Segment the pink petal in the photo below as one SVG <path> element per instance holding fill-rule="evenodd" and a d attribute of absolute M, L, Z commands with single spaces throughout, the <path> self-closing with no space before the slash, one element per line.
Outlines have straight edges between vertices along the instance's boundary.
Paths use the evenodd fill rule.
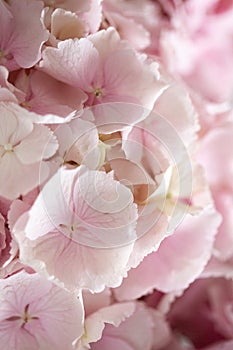
<path fill-rule="evenodd" d="M 72 237 L 80 243 L 90 246 L 97 247 L 113 247 L 132 242 L 135 238 L 135 230 L 137 214 L 136 206 L 133 202 L 133 197 L 129 189 L 112 179 L 112 174 L 107 174 L 100 171 L 89 171 L 83 166 L 73 170 L 61 169 L 45 186 L 31 210 L 30 215 L 31 219 L 28 224 L 26 230 L 26 235 L 30 238 L 34 239 L 48 232 L 42 230 L 41 225 L 44 216 L 48 223 L 48 227 L 53 231 L 51 222 L 53 227 L 66 234 L 60 227 L 73 225 L 74 229 Z M 38 220 L 38 212 L 44 215 Z M 56 192 L 56 199 L 50 194 Z M 37 209 L 37 202 L 39 206 Z"/>
<path fill-rule="evenodd" d="M 148 113 L 141 105 L 135 103 L 135 98 L 132 102 L 127 97 L 121 101 L 119 101 L 119 96 L 116 95 L 113 100 L 109 102 L 107 97 L 106 103 L 93 106 L 89 109 L 93 112 L 95 119 L 94 121 L 100 133 L 113 133 L 113 132 L 126 129 L 139 122 L 147 117 Z M 83 118 L 85 119 L 85 115 L 89 110 L 84 112 Z"/>
<path fill-rule="evenodd" d="M 196 113 L 193 106 L 190 98 L 187 92 L 183 88 L 177 84 L 172 84 L 174 85 L 169 86 L 158 99 L 155 104 L 154 111 L 160 114 L 164 118 L 167 123 L 171 123 L 183 141 L 187 146 L 191 144 L 196 138 L 196 133 L 199 128 L 198 123 L 196 117 Z M 169 101 L 169 104 L 166 102 Z M 176 111 L 176 113 L 173 112 Z"/>
<path fill-rule="evenodd" d="M 22 232 L 15 225 L 14 232 L 20 247 L 20 257 L 21 261 L 39 271 L 47 276 L 53 276 L 68 289 L 73 291 L 82 288 L 87 288 L 94 292 L 101 292 L 106 286 L 115 287 L 121 283 L 122 279 L 126 272 L 126 267 L 129 256 L 132 250 L 132 244 L 121 248 L 109 249 L 97 249 L 83 246 L 69 239 L 59 232 L 59 233 L 52 232 L 36 240 L 31 241 L 23 236 Z"/>
<path fill-rule="evenodd" d="M 8 77 L 8 73 L 7 69 L 3 66 L 0 66 L 0 101 L 9 102 L 13 102 L 17 103 L 18 102 L 16 97 L 14 94 L 14 90 L 15 90 L 14 86 L 7 81 Z"/>
<path fill-rule="evenodd" d="M 33 71 L 30 75 L 25 77 L 23 74 L 19 75 L 15 83 L 18 86 L 26 92 L 25 103 L 31 111 L 44 115 L 49 113 L 57 115 L 65 116 L 75 110 L 80 110 L 83 104 L 87 97 L 80 89 L 71 87 L 54 79 L 48 75 L 42 72 L 38 71 Z M 29 85 L 27 89 L 25 85 Z M 26 77 L 26 84 L 24 81 Z M 43 105 L 41 102 L 43 99 Z"/>
<path fill-rule="evenodd" d="M 11 0 L 9 8 L 8 21 L 4 29 L 3 33 L 9 33 L 10 40 L 7 40 L 7 35 L 3 40 L 2 48 L 13 55 L 13 58 L 18 65 L 24 68 L 32 67 L 40 58 L 41 54 L 40 52 L 42 44 L 48 39 L 48 32 L 44 29 L 40 19 L 41 13 L 43 7 L 41 2 L 34 1 L 28 4 L 28 1 L 24 0 L 19 3 L 17 0 Z M 8 66 L 14 68 L 14 62 L 6 62 Z M 24 26 L 25 21 L 27 21 L 27 26 L 25 30 Z M 1 11 L 3 18 L 5 14 Z"/>
<path fill-rule="evenodd" d="M 90 3 L 90 9 L 87 11 L 83 12 L 80 16 L 84 22 L 85 21 L 87 23 L 90 32 L 93 33 L 97 32 L 101 24 L 102 18 L 102 1 L 100 0 L 91 0 Z"/>
<path fill-rule="evenodd" d="M 42 159 L 46 159 L 51 157 L 56 151 L 58 147 L 58 144 L 56 138 L 49 128 L 45 126 L 39 125 L 34 125 L 33 130 L 19 145 L 15 147 L 15 154 L 23 164 L 31 164 L 42 161 Z"/>
<path fill-rule="evenodd" d="M 51 34 L 54 35 L 57 40 L 59 40 L 63 41 L 67 39 L 81 38 L 84 37 L 86 26 L 77 14 L 58 8 L 52 13 L 51 20 Z"/>
<path fill-rule="evenodd" d="M 106 325 L 101 339 L 96 343 L 91 344 L 92 349 L 108 349 L 111 344 L 114 349 L 118 349 L 117 346 L 121 344 L 124 349 L 140 350 L 143 349 L 147 350 L 154 349 L 160 349 L 169 342 L 169 331 L 164 319 L 157 311 L 157 313 L 148 308 L 142 303 L 136 303 L 134 312 L 122 322 L 118 325 L 114 323 L 114 326 L 110 324 Z M 116 304 L 115 307 L 120 307 L 121 304 Z M 95 314 L 90 316 L 90 318 L 95 315 Z"/>
<path fill-rule="evenodd" d="M 112 178 L 112 174 L 105 174 L 104 172 L 88 170 L 83 166 L 73 170 L 60 169 L 56 175 L 45 185 L 28 214 L 30 219 L 25 218 L 25 222 L 22 227 L 14 228 L 20 247 L 22 260 L 37 270 L 45 269 L 49 275 L 54 276 L 71 289 L 85 287 L 95 291 L 100 291 L 106 286 L 112 286 L 119 285 L 126 270 L 127 262 L 133 246 L 137 213 L 136 207 L 133 203 L 132 194 L 127 188 Z M 30 240 L 23 237 L 23 231 Z M 44 261 L 43 266 L 38 261 Z M 69 227 L 73 227 L 72 232 Z M 110 249 L 100 249 L 106 247 Z"/>
<path fill-rule="evenodd" d="M 102 308 L 89 316 L 87 318 L 85 321 L 85 325 L 86 333 L 88 339 L 88 343 L 96 342 L 101 338 L 103 330 L 104 330 L 105 324 L 109 324 L 113 325 L 117 327 L 126 319 L 132 315 L 135 309 L 134 303 L 117 303 L 119 304 L 114 304 L 110 306 Z"/>
<path fill-rule="evenodd" d="M 233 146 L 233 140 L 231 136 L 233 131 L 233 123 L 231 122 L 214 129 L 207 134 L 203 139 L 201 143 L 201 149 L 199 155 L 199 160 L 203 166 L 206 170 L 208 180 L 212 185 L 216 185 L 220 184 L 222 186 L 224 184 L 232 187 L 232 177 L 233 173 L 232 158 L 232 154 L 231 150 Z M 225 147 L 227 143 L 228 147 Z"/>
<path fill-rule="evenodd" d="M 43 164 L 37 163 L 28 165 L 24 165 L 20 163 L 18 159 L 14 155 L 9 153 L 2 158 L 0 162 L 0 193 L 4 198 L 11 199 L 16 199 L 20 195 L 25 195 L 39 184 L 43 182 L 49 175 L 49 169 L 46 163 L 41 163 Z M 27 181 L 24 180 L 27 179 Z"/>
<path fill-rule="evenodd" d="M 24 138 L 29 135 L 33 128 L 32 120 L 31 122 L 30 117 L 30 113 L 21 107 L 16 104 L 12 103 L 1 103 L 0 110 L 1 114 L 1 118 L 0 138 L 2 145 L 9 143 L 13 145 L 17 144 Z"/>
<path fill-rule="evenodd" d="M 36 274 L 28 274 L 23 271 L 8 278 L 0 281 L 1 295 L 5 297 L 4 303 L 0 304 L 1 312 L 0 329 L 1 339 L 5 341 L 9 340 L 11 345 L 10 349 L 20 350 L 32 348 L 50 349 L 55 348 L 61 350 L 68 349 L 72 350 L 72 342 L 77 338 L 81 336 L 83 332 L 83 308 L 81 303 L 77 297 L 54 285 L 49 281 Z M 22 318 L 25 312 L 25 308 L 27 308 L 28 319 L 26 323 Z M 19 320 L 11 320 L 12 317 L 19 317 Z M 24 323 L 23 327 L 20 326 Z"/>
<path fill-rule="evenodd" d="M 109 288 L 105 288 L 101 293 L 94 293 L 94 294 L 87 290 L 83 290 L 83 294 L 82 294 L 85 307 L 85 315 L 87 316 L 105 307 L 110 306 L 110 305 L 112 302 L 112 296 L 111 291 Z"/>
<path fill-rule="evenodd" d="M 214 210 L 207 210 L 198 216 L 193 216 L 187 215 L 184 220 L 174 234 L 166 238 L 161 244 L 157 252 L 148 255 L 136 269 L 132 269 L 123 283 L 119 288 L 113 291 L 119 300 L 126 300 L 141 297 L 156 288 L 161 291 L 166 292 L 171 292 L 185 288 L 201 273 L 210 257 L 212 252 L 213 242 L 220 222 L 220 218 Z"/>
<path fill-rule="evenodd" d="M 87 168 L 94 169 L 99 167 L 101 154 L 99 148 L 99 137 L 97 129 L 94 124 L 88 121 L 84 120 L 80 118 L 74 118 L 71 122 L 56 128 L 55 133 L 58 139 L 59 143 L 59 155 L 63 160 L 66 163 L 73 161 L 79 164 L 84 164 L 89 167 Z"/>
<path fill-rule="evenodd" d="M 43 59 L 40 63 L 41 69 L 56 79 L 75 87 L 80 87 L 83 91 L 88 91 L 91 85 L 99 65 L 99 56 L 97 51 L 94 47 L 92 43 L 87 39 L 74 40 L 70 39 L 59 43 L 57 48 L 46 48 L 43 53 Z"/>

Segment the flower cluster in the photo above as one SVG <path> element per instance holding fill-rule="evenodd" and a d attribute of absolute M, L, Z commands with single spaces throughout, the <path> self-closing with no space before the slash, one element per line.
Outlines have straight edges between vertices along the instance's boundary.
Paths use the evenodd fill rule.
<path fill-rule="evenodd" d="M 232 110 L 233 88 L 233 1 L 213 0 L 0 0 L 0 328 L 1 350 L 207 350 L 233 350 L 233 187 L 233 115 Z"/>

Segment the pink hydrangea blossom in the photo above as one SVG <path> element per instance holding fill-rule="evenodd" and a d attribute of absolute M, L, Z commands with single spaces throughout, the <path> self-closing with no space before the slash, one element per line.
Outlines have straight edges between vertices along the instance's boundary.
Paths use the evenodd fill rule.
<path fill-rule="evenodd" d="M 41 48 L 43 43 L 47 40 L 49 35 L 46 29 L 44 28 L 40 19 L 43 6 L 42 1 L 30 1 L 24 0 L 20 1 L 14 0 L 5 1 L 1 0 L 0 3 L 0 47 L 0 63 L 6 66 L 10 70 L 14 70 L 20 68 L 29 68 L 35 65 L 39 60 L 41 56 Z M 28 24 L 25 26 L 25 22 Z"/>
<path fill-rule="evenodd" d="M 232 153 L 233 117 L 233 50 L 232 1 L 217 0 L 0 0 L 0 328 L 1 350 L 229 350 L 233 349 L 233 219 Z"/>
<path fill-rule="evenodd" d="M 173 74 L 177 74 L 181 76 L 189 86 L 208 100 L 214 102 L 221 102 L 232 98 L 233 81 L 232 77 L 233 69 L 232 59 L 233 53 L 232 36 L 233 34 L 232 21 L 233 6 L 231 0 L 228 5 L 224 5 L 225 1 L 221 0 L 209 0 L 204 2 L 200 0 L 186 1 L 181 5 L 177 6 L 171 16 L 171 29 L 162 31 L 161 40 L 162 54 L 165 61 L 168 65 Z M 220 78 L 222 85 L 218 84 Z"/>
<path fill-rule="evenodd" d="M 68 170 L 61 168 L 50 181 L 46 184 L 29 212 L 20 221 L 19 225 L 15 226 L 14 231 L 20 247 L 20 257 L 24 263 L 28 264 L 36 270 L 45 270 L 49 275 L 54 277 L 71 289 L 88 288 L 94 291 L 100 291 L 106 286 L 114 286 L 120 283 L 126 271 L 126 265 L 136 237 L 135 229 L 137 217 L 137 208 L 133 201 L 132 193 L 124 186 L 114 180 L 111 173 L 107 174 L 100 171 L 90 171 L 83 166 L 76 169 Z"/>
<path fill-rule="evenodd" d="M 34 349 L 32 350 L 52 349 L 56 348 L 62 350 L 67 349 L 72 349 L 72 343 L 83 334 L 83 307 L 79 298 L 60 288 L 54 285 L 50 282 L 37 274 L 29 274 L 23 271 L 4 280 L 0 280 L 1 299 L 0 314 L 0 327 L 1 343 L 2 349 L 19 350 Z"/>
<path fill-rule="evenodd" d="M 161 93 L 163 85 L 158 79 L 158 73 L 150 64 L 146 62 L 144 57 L 139 57 L 133 49 L 125 42 L 121 41 L 117 33 L 113 27 L 79 40 L 66 40 L 58 44 L 58 48 L 47 48 L 43 53 L 43 59 L 40 64 L 41 69 L 47 73 L 63 82 L 82 89 L 88 96 L 88 105 L 107 102 L 133 102 L 151 109 L 157 97 Z M 126 63 L 129 59 L 131 63 L 130 67 Z"/>
<path fill-rule="evenodd" d="M 58 146 L 55 138 L 46 126 L 33 124 L 27 111 L 16 105 L 11 103 L 1 103 L 0 109 L 1 113 L 0 126 L 1 124 L 0 141 L 0 185 L 0 194 L 7 199 L 16 199 L 20 194 L 25 194 L 37 186 L 48 174 L 48 170 L 45 168 L 40 172 L 41 161 L 48 159 L 54 154 Z M 27 181 L 24 180 L 26 176 Z"/>

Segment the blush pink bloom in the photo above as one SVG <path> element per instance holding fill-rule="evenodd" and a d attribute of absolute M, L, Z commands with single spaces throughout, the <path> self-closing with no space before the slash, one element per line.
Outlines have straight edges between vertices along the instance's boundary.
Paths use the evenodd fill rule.
<path fill-rule="evenodd" d="M 54 285 L 50 282 L 37 274 L 28 274 L 25 272 L 21 272 L 6 279 L 0 281 L 1 298 L 0 313 L 0 324 L 1 346 L 2 350 L 24 350 L 28 349 L 33 350 L 51 350 L 55 349 L 64 350 L 64 349 L 71 350 L 73 341 L 81 336 L 83 332 L 83 320 L 84 316 L 82 303 L 79 298 L 60 288 Z"/>
<path fill-rule="evenodd" d="M 170 338 L 170 334 L 169 329 L 162 315 L 158 312 L 149 308 L 143 303 L 138 302 L 136 303 L 124 303 L 114 304 L 108 307 L 103 308 L 89 316 L 85 321 L 86 337 L 90 339 L 90 345 L 92 350 L 106 350 L 110 348 L 114 350 L 122 349 L 127 350 L 139 350 L 143 349 L 148 350 L 159 350 L 169 342 Z M 84 350 L 85 348 L 81 347 L 77 350 Z M 84 345 L 86 339 L 82 339 Z"/>
<path fill-rule="evenodd" d="M 40 171 L 41 162 L 49 158 L 55 153 L 58 146 L 57 142 L 51 131 L 45 126 L 33 124 L 30 118 L 30 113 L 15 104 L 2 102 L 0 106 L 1 115 L 0 124 L 1 128 L 0 137 L 0 194 L 7 199 L 16 199 L 20 194 L 25 194 L 34 188 L 49 175 L 46 165 Z"/>
<path fill-rule="evenodd" d="M 232 23 L 233 5 L 231 1 L 227 2 L 223 0 L 209 0 L 204 2 L 201 0 L 191 0 L 177 6 L 171 17 L 171 28 L 168 30 L 164 30 L 161 36 L 161 45 L 162 57 L 167 64 L 169 69 L 175 76 L 180 75 L 189 86 L 206 99 L 213 102 L 221 102 L 232 99 L 233 85 L 233 47 L 232 42 L 233 32 Z M 219 84 L 219 79 L 221 79 L 222 84 Z"/>
<path fill-rule="evenodd" d="M 0 2 L 0 64 L 5 65 L 10 70 L 14 70 L 20 68 L 29 68 L 35 65 L 41 57 L 41 48 L 43 43 L 47 40 L 49 35 L 47 31 L 43 26 L 40 18 L 43 6 L 43 2 L 32 0 L 34 1 L 21 0 L 20 2 L 16 0 L 10 0 L 6 2 L 2 0 Z"/>
<path fill-rule="evenodd" d="M 130 190 L 113 179 L 113 173 L 107 174 L 101 171 L 90 171 L 84 165 L 72 170 L 60 169 L 52 179 L 46 184 L 29 212 L 22 216 L 16 224 L 13 231 L 20 246 L 20 257 L 22 261 L 37 270 L 53 276 L 71 290 L 76 290 L 80 288 L 88 288 L 94 291 L 101 291 L 106 286 L 118 286 L 126 272 L 126 266 L 136 238 L 135 228 L 137 217 L 137 207 L 133 202 L 133 197 Z"/>
<path fill-rule="evenodd" d="M 30 111 L 43 115 L 49 114 L 53 114 L 57 116 L 66 116 L 72 112 L 81 110 L 85 101 L 87 100 L 87 96 L 80 89 L 71 87 L 54 79 L 50 76 L 40 71 L 31 70 L 29 74 L 24 71 L 20 72 L 14 82 L 15 86 L 19 89 L 24 96 L 20 101 L 22 106 Z"/>
<path fill-rule="evenodd" d="M 68 84 L 81 89 L 88 95 L 87 105 L 91 105 L 108 102 L 131 102 L 136 103 L 145 107 L 151 109 L 156 99 L 161 92 L 164 85 L 159 80 L 159 76 L 157 68 L 146 61 L 144 56 L 139 56 L 127 43 L 120 40 L 119 36 L 113 27 L 82 39 L 66 40 L 58 44 L 58 48 L 46 48 L 43 53 L 43 59 L 40 63 L 40 68 L 48 74 L 61 81 Z"/>
<path fill-rule="evenodd" d="M 126 279 L 124 279 L 122 285 L 113 291 L 119 301 L 138 298 L 151 292 L 154 288 L 164 292 L 174 292 L 186 288 L 200 275 L 211 255 L 215 236 L 220 222 L 220 218 L 216 211 L 212 209 L 207 209 L 197 216 L 186 215 L 183 221 L 173 234 L 164 239 L 157 251 L 145 257 L 141 264 L 135 269 L 130 270 Z"/>

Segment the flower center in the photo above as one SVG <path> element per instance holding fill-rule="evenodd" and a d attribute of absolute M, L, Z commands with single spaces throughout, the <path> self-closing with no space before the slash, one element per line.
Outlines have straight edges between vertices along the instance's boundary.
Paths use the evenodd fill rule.
<path fill-rule="evenodd" d="M 29 110 L 31 109 L 31 106 L 29 101 L 23 101 L 25 102 L 21 102 L 20 105 L 21 106 L 26 109 Z"/>
<path fill-rule="evenodd" d="M 102 88 L 98 87 L 94 88 L 94 91 L 93 92 L 96 98 L 99 98 L 103 96 L 103 92 Z"/>
<path fill-rule="evenodd" d="M 22 322 L 21 327 L 23 328 L 26 323 L 28 323 L 29 320 L 34 319 L 34 320 L 39 318 L 35 316 L 30 316 L 28 312 L 29 306 L 29 304 L 27 304 L 24 309 L 24 311 L 23 316 L 12 316 L 8 318 L 4 319 L 7 321 L 17 321 L 22 320 Z"/>
<path fill-rule="evenodd" d="M 13 150 L 13 145 L 10 143 L 4 145 L 4 150 L 7 152 L 12 152 Z"/>
<path fill-rule="evenodd" d="M 72 223 L 71 225 L 59 224 L 59 226 L 64 234 L 69 238 L 72 239 L 73 237 L 74 231 L 75 231 L 77 227 L 75 227 Z"/>

